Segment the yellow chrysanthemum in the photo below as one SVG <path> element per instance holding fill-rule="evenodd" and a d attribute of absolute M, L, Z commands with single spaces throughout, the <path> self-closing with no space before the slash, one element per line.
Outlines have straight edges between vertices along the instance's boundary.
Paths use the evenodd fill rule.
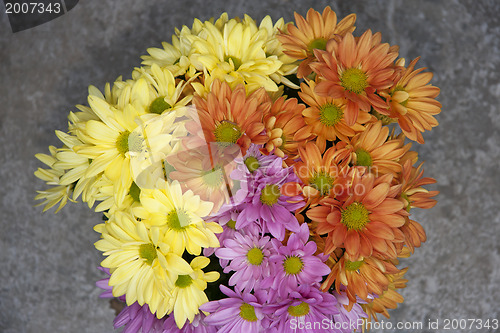
<path fill-rule="evenodd" d="M 179 275 L 175 282 L 175 286 L 172 292 L 172 297 L 171 306 L 168 312 L 173 312 L 175 321 L 178 327 L 182 328 L 186 320 L 193 321 L 195 315 L 199 313 L 199 307 L 208 301 L 208 299 L 204 292 L 207 287 L 207 282 L 214 282 L 219 278 L 220 274 L 214 271 L 205 273 L 202 269 L 206 267 L 211 261 L 205 257 L 197 257 L 192 260 L 190 266 L 194 269 L 192 273 L 184 275 Z"/>
<path fill-rule="evenodd" d="M 176 28 L 175 33 L 172 37 L 172 43 L 162 42 L 162 48 L 148 48 L 147 51 L 150 54 L 141 57 L 143 60 L 142 64 L 145 66 L 151 66 L 155 64 L 162 68 L 165 68 L 172 72 L 174 76 L 180 76 L 186 74 L 187 77 L 193 77 L 196 70 L 191 66 L 191 62 L 188 56 L 191 54 L 193 37 L 197 36 L 204 27 L 204 23 L 195 18 L 192 28 L 185 26 L 183 26 L 180 30 Z M 220 29 L 228 20 L 228 16 L 227 13 L 223 13 L 217 20 L 214 25 Z M 214 19 L 208 20 L 213 23 Z"/>
<path fill-rule="evenodd" d="M 213 206 L 213 202 L 202 201 L 198 195 L 194 195 L 190 189 L 183 194 L 180 185 L 176 180 L 170 184 L 164 181 L 162 189 L 142 189 L 140 196 L 141 207 L 134 208 L 134 214 L 141 219 L 148 226 L 157 226 L 162 227 L 162 231 L 165 235 L 165 242 L 170 244 L 173 252 L 182 255 L 185 249 L 190 253 L 198 256 L 201 252 L 201 248 L 214 247 L 220 247 L 219 242 L 214 233 L 218 233 L 222 232 L 222 227 L 214 222 L 210 222 L 206 223 L 202 218 L 209 214 Z"/>
<path fill-rule="evenodd" d="M 159 304 L 171 296 L 171 291 L 179 275 L 189 274 L 194 271 L 185 260 L 177 254 L 172 252 L 170 247 L 163 237 L 159 227 L 147 228 L 143 222 L 137 222 L 131 215 L 118 212 L 113 219 L 96 226 L 95 231 L 102 233 L 102 238 L 94 244 L 107 258 L 102 261 L 101 265 L 110 269 L 111 275 L 109 285 L 113 287 L 112 292 L 115 297 L 126 294 L 126 301 L 129 306 L 137 301 L 141 305 L 147 303 L 154 314 Z"/>
<path fill-rule="evenodd" d="M 202 72 L 207 70 L 211 81 L 218 79 L 226 81 L 233 87 L 242 83 L 246 84 L 247 91 L 251 92 L 263 86 L 268 91 L 278 91 L 277 85 L 269 76 L 276 74 L 283 64 L 276 55 L 266 55 L 265 47 L 268 37 L 267 29 L 258 29 L 255 24 L 246 24 L 232 19 L 224 24 L 222 31 L 213 24 L 206 21 L 204 28 L 194 39 L 192 45 L 193 49 L 190 58 L 196 69 Z"/>

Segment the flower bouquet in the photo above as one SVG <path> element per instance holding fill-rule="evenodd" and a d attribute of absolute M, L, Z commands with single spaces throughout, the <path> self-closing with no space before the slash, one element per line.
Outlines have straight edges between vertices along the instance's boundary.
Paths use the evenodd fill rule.
<path fill-rule="evenodd" d="M 398 47 L 381 42 L 381 34 L 366 31 L 355 38 L 354 13 L 339 21 L 329 6 L 320 13 L 311 8 L 305 18 L 295 13 L 295 23 L 273 22 L 268 15 L 259 23 L 249 17 L 229 19 L 227 14 L 205 22 L 196 19 L 192 26 L 176 30 L 171 42 L 148 50 L 141 67 L 133 70 L 130 80 L 119 78 L 112 84 L 106 84 L 103 92 L 90 85 L 87 106 L 77 105 L 78 111 L 70 112 L 68 132 L 55 131 L 63 147 L 49 147 L 50 153 L 35 156 L 49 167 L 34 173 L 53 187 L 38 194 L 46 209 L 80 199 L 104 214 L 104 222 L 93 227 L 101 236 L 94 246 L 105 255 L 100 268 L 107 276 L 96 284 L 104 290 L 102 297 L 116 297 L 125 303 L 113 324 L 127 332 L 360 332 L 368 323 L 404 300 L 397 290 L 406 286 L 405 269 L 398 268 L 398 258 L 406 258 L 427 239 L 421 225 L 410 217 L 413 208 L 432 208 L 436 193 L 423 187 L 436 181 L 423 176 L 422 164 L 406 139 L 423 143 L 423 132 L 439 125 L 433 116 L 440 112 L 439 89 L 429 84 L 433 74 L 415 68 L 418 58 L 405 65 L 405 60 L 398 57 Z"/>

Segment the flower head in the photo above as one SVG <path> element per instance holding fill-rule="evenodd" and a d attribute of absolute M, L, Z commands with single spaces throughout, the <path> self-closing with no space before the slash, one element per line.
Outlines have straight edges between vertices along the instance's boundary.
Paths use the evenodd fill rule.
<path fill-rule="evenodd" d="M 374 34 L 368 29 L 357 41 L 350 32 L 339 41 L 331 39 L 327 44 L 325 51 L 317 50 L 315 52 L 319 62 L 312 63 L 311 67 L 321 79 L 314 90 L 320 95 L 335 98 L 345 98 L 347 102 L 344 115 L 346 124 L 350 126 L 355 124 L 360 111 L 370 112 L 371 107 L 384 114 L 388 114 L 388 108 L 384 100 L 376 94 L 377 91 L 387 89 L 393 85 L 393 63 L 398 54 L 395 48 L 380 43 L 381 37 L 379 33 Z"/>

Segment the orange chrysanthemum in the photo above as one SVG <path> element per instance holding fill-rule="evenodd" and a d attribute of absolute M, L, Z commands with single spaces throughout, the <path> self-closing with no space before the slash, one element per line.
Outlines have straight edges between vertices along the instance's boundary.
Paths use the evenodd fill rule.
<path fill-rule="evenodd" d="M 217 142 L 228 145 L 232 144 L 236 144 L 240 146 L 244 155 L 251 143 L 259 144 L 263 144 L 267 142 L 267 135 L 262 134 L 265 128 L 263 121 L 264 115 L 268 113 L 271 107 L 271 101 L 264 89 L 259 89 L 252 93 L 247 97 L 244 85 L 238 85 L 232 91 L 228 83 L 217 80 L 213 83 L 210 92 L 205 99 L 198 96 L 193 97 L 194 106 L 196 106 L 199 119 L 206 142 Z"/>
<path fill-rule="evenodd" d="M 368 29 L 357 41 L 350 32 L 340 41 L 330 40 L 326 47 L 326 51 L 314 50 L 318 61 L 310 64 L 311 68 L 322 79 L 316 87 L 315 91 L 320 95 L 347 99 L 345 114 L 346 123 L 351 126 L 355 124 L 360 110 L 369 112 L 372 106 L 376 111 L 385 114 L 389 114 L 386 102 L 375 93 L 393 86 L 394 62 L 398 55 L 397 47 L 391 47 L 386 43 L 382 44 L 380 32 L 373 35 Z"/>
<path fill-rule="evenodd" d="M 306 125 L 302 116 L 305 105 L 298 103 L 297 99 L 293 98 L 287 99 L 284 97 L 279 97 L 273 104 L 269 114 L 265 116 L 265 122 L 267 130 L 268 140 L 264 147 L 266 152 L 282 157 L 287 156 L 287 161 L 292 161 L 298 157 L 298 147 L 306 142 L 312 137 L 309 129 Z"/>
<path fill-rule="evenodd" d="M 309 107 L 302 112 L 306 123 L 311 127 L 311 132 L 317 136 L 316 143 L 322 152 L 326 147 L 326 141 L 334 141 L 338 137 L 344 140 L 355 135 L 357 133 L 361 132 L 366 128 L 362 125 L 375 118 L 367 112 L 360 112 L 354 125 L 350 126 L 346 124 L 344 115 L 347 102 L 345 99 L 336 99 L 329 97 L 320 96 L 315 93 L 316 82 L 309 80 L 301 84 L 301 91 L 298 93 L 301 98 Z"/>
<path fill-rule="evenodd" d="M 351 172 L 347 175 L 351 182 L 344 194 L 326 198 L 320 201 L 319 205 L 308 210 L 306 214 L 312 221 L 318 222 L 315 232 L 319 234 L 328 234 L 325 246 L 325 253 L 330 253 L 338 247 L 343 247 L 354 262 L 361 257 L 368 257 L 377 255 L 381 258 L 397 258 L 397 251 L 395 244 L 404 242 L 404 235 L 399 228 L 404 225 L 407 213 L 402 202 L 394 198 L 399 189 L 399 185 L 391 186 L 392 175 L 388 174 L 377 178 L 371 173 L 365 173 L 366 169 L 353 168 Z"/>
<path fill-rule="evenodd" d="M 303 183 L 302 191 L 303 195 L 307 198 L 308 204 L 313 205 L 317 203 L 323 198 L 330 195 L 335 186 L 345 186 L 346 177 L 339 177 L 342 171 L 341 166 L 336 163 L 334 159 L 335 155 L 335 147 L 331 147 L 322 155 L 318 147 L 314 143 L 310 142 L 303 147 L 299 148 L 300 161 L 293 165 L 296 174 Z"/>
<path fill-rule="evenodd" d="M 277 36 L 279 40 L 283 45 L 284 53 L 294 58 L 303 60 L 299 66 L 297 76 L 301 78 L 308 76 L 311 72 L 310 63 L 315 60 L 314 49 L 325 50 L 327 42 L 331 39 L 337 36 L 343 36 L 347 33 L 356 30 L 354 25 L 356 18 L 356 14 L 351 14 L 346 17 L 337 24 L 337 15 L 329 6 L 324 9 L 322 14 L 311 8 L 307 13 L 306 18 L 296 13 L 294 14 L 297 27 L 290 25 L 287 27 L 288 33 L 283 33 Z"/>
<path fill-rule="evenodd" d="M 351 261 L 348 255 L 344 254 L 333 266 L 331 272 L 321 286 L 322 290 L 328 290 L 335 281 L 335 289 L 340 293 L 342 286 L 345 286 L 345 290 L 350 301 L 351 306 L 356 303 L 356 295 L 366 301 L 370 300 L 370 294 L 374 293 L 378 295 L 383 293 L 388 287 L 389 281 L 384 274 L 395 274 L 399 271 L 394 264 L 389 261 L 378 259 L 374 257 L 362 258 L 356 261 Z"/>
<path fill-rule="evenodd" d="M 339 159 L 345 159 L 354 166 L 364 166 L 374 173 L 379 174 L 391 174 L 395 175 L 402 170 L 398 160 L 410 149 L 411 144 L 404 145 L 404 137 L 389 137 L 389 127 L 383 126 L 379 120 L 378 122 L 367 125 L 365 131 L 356 135 L 345 144 L 343 148 L 339 145 L 337 153 Z"/>
<path fill-rule="evenodd" d="M 390 282 L 388 286 L 388 289 L 381 294 L 371 302 L 367 304 L 362 304 L 363 309 L 368 315 L 368 322 L 370 322 L 372 317 L 378 322 L 377 313 L 382 313 L 385 317 L 390 318 L 390 316 L 386 309 L 393 309 L 397 308 L 397 303 L 402 303 L 405 299 L 395 290 L 405 288 L 408 280 L 403 278 L 408 269 L 409 268 L 404 268 L 397 273 L 391 274 L 386 275 Z"/>
<path fill-rule="evenodd" d="M 394 86 L 387 92 L 382 92 L 381 95 L 386 98 L 387 102 L 390 107 L 390 112 L 386 115 L 397 120 L 404 134 L 410 139 L 421 143 L 425 143 L 422 134 L 425 130 L 429 130 L 438 125 L 438 121 L 432 116 L 439 114 L 441 110 L 441 104 L 434 99 L 440 94 L 440 89 L 430 84 L 429 83 L 433 76 L 431 72 L 420 73 L 426 68 L 422 68 L 415 70 L 414 68 L 419 58 L 415 58 L 405 70 L 397 73 Z"/>

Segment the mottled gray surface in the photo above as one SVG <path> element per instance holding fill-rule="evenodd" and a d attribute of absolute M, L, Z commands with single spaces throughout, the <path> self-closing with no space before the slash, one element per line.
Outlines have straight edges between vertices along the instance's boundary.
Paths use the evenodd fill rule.
<path fill-rule="evenodd" d="M 422 56 L 420 63 L 435 73 L 433 83 L 441 88 L 442 113 L 438 118 L 440 126 L 424 136 L 427 145 L 415 147 L 426 164 L 426 174 L 438 179 L 439 203 L 433 210 L 414 213 L 427 230 L 428 242 L 405 262 L 410 266 L 408 287 L 402 292 L 407 301 L 392 313 L 391 322 L 414 321 L 427 323 L 428 319 L 463 318 L 500 318 L 498 303 L 500 279 L 499 215 L 500 119 L 498 104 L 500 99 L 500 1 L 430 1 L 303 1 L 273 0 L 262 3 L 254 1 L 162 1 L 82 1 L 66 15 L 34 29 L 12 34 L 5 14 L 0 14 L 0 177 L 3 191 L 0 200 L 1 221 L 0 248 L 0 333 L 39 332 L 113 332 L 112 321 L 114 314 L 106 300 L 98 299 L 99 290 L 93 285 L 102 275 L 95 269 L 102 257 L 92 246 L 99 236 L 91 229 L 101 218 L 82 204 L 67 205 L 59 214 L 42 213 L 39 207 L 33 207 L 34 190 L 43 188 L 43 184 L 33 176 L 33 170 L 42 165 L 32 155 L 47 151 L 47 145 L 59 145 L 54 129 L 66 130 L 67 114 L 74 104 L 85 103 L 87 85 L 91 83 L 100 88 L 120 75 L 128 75 L 146 49 L 170 38 L 174 27 L 191 24 L 193 18 L 207 19 L 226 10 L 231 17 L 247 13 L 258 20 L 269 13 L 275 20 L 282 16 L 290 20 L 295 9 L 303 15 L 310 6 L 320 10 L 329 3 L 342 17 L 354 11 L 358 16 L 358 32 L 368 28 L 382 32 L 385 41 L 401 46 L 401 55 L 407 58 Z M 427 329 L 415 332 L 434 332 Z"/>

